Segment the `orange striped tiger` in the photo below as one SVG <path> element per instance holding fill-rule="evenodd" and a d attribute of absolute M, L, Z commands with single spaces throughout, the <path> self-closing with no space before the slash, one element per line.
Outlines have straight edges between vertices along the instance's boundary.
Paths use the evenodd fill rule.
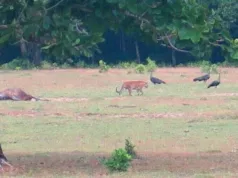
<path fill-rule="evenodd" d="M 148 83 L 144 81 L 127 81 L 123 83 L 119 92 L 117 89 L 117 88 L 116 86 L 116 91 L 120 96 L 122 92 L 124 90 L 122 89 L 127 89 L 129 93 L 130 96 L 132 96 L 131 94 L 132 90 L 136 90 L 139 96 L 139 91 L 141 95 L 143 95 L 143 91 L 141 90 L 145 87 L 146 88 L 148 88 Z"/>

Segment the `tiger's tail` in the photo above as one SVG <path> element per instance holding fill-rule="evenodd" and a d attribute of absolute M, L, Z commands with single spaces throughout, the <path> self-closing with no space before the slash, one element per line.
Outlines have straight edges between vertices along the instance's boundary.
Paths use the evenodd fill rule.
<path fill-rule="evenodd" d="M 116 88 L 116 92 L 120 95 L 121 95 L 123 88 L 123 86 L 122 86 L 120 91 L 117 90 L 117 86 Z"/>

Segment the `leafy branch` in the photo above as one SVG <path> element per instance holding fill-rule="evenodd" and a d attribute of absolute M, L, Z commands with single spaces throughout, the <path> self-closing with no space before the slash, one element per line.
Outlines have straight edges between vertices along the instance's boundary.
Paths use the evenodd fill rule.
<path fill-rule="evenodd" d="M 129 11 L 125 11 L 125 15 L 132 17 L 140 21 L 141 21 L 141 26 L 140 24 L 141 28 L 145 22 L 146 23 L 151 26 L 152 29 L 157 31 L 155 26 L 151 24 L 153 23 L 151 22 L 147 19 L 143 17 L 145 13 L 141 14 L 142 15 L 137 15 L 130 12 Z M 162 41 L 160 40 L 164 41 L 166 39 L 168 42 L 171 48 L 177 51 L 181 52 L 190 53 L 189 51 L 183 50 L 178 48 L 173 45 L 170 39 L 170 37 L 175 36 L 175 34 L 169 34 L 171 35 L 159 36 L 161 37 L 156 40 L 158 41 Z M 159 33 L 160 32 L 156 32 L 158 36 Z"/>
<path fill-rule="evenodd" d="M 61 0 L 59 1 L 54 5 L 46 9 L 46 11 L 49 11 L 55 8 L 61 4 L 64 0 Z"/>

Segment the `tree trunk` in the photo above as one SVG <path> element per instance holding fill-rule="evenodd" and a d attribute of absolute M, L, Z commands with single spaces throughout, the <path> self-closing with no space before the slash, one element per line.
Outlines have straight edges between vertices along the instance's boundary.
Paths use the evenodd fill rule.
<path fill-rule="evenodd" d="M 33 42 L 29 43 L 28 42 L 27 49 L 28 57 L 29 57 L 31 62 L 35 65 L 40 65 L 41 61 L 41 54 L 40 45 L 36 43 L 31 43 Z"/>
<path fill-rule="evenodd" d="M 91 63 L 93 67 L 95 63 L 94 56 L 88 58 L 92 59 L 91 60 Z"/>
<path fill-rule="evenodd" d="M 138 43 L 139 42 L 135 41 L 136 54 L 136 58 L 138 59 L 136 59 L 140 65 L 141 62 L 140 55 Z"/>
<path fill-rule="evenodd" d="M 20 48 L 22 57 L 26 58 L 27 56 L 27 48 L 26 43 L 23 39 L 21 40 L 20 41 Z"/>
<path fill-rule="evenodd" d="M 36 65 L 40 65 L 41 61 L 41 54 L 40 45 L 35 43 L 34 46 L 33 60 L 33 64 Z"/>
<path fill-rule="evenodd" d="M 172 49 L 172 66 L 175 67 L 176 67 L 176 61 L 175 50 Z"/>
<path fill-rule="evenodd" d="M 23 58 L 27 58 L 35 65 L 40 65 L 41 61 L 41 54 L 40 45 L 36 43 L 32 42 L 26 42 L 22 37 L 20 41 L 20 46 L 21 54 Z"/>

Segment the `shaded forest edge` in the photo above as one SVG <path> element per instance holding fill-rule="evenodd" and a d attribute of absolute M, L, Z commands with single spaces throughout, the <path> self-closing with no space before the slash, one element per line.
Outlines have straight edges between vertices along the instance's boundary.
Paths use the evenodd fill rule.
<path fill-rule="evenodd" d="M 112 1 L 108 0 L 90 0 L 84 3 L 78 0 L 72 2 L 49 0 L 40 3 L 33 0 L 29 1 L 5 1 L 0 11 L 2 15 L 0 19 L 0 65 L 2 65 L 2 69 L 12 69 L 16 70 L 36 68 L 70 68 L 74 67 L 87 68 L 99 67 L 101 60 L 110 67 L 116 67 L 131 66 L 141 64 L 146 64 L 148 58 L 154 61 L 159 66 L 200 66 L 204 60 L 212 64 L 230 66 L 236 66 L 238 59 L 238 35 L 237 31 L 238 27 L 238 6 L 235 0 L 228 1 L 216 0 L 209 2 L 202 0 L 187 1 L 183 0 L 173 1 L 161 0 L 124 2 L 117 0 Z"/>
<path fill-rule="evenodd" d="M 138 47 L 140 58 L 140 60 L 137 59 L 137 54 L 135 43 L 135 39 L 129 36 L 126 36 L 123 32 L 117 33 L 112 31 L 108 31 L 104 36 L 105 42 L 98 44 L 101 52 L 96 54 L 92 57 L 88 58 L 82 56 L 80 57 L 73 57 L 69 58 L 62 62 L 55 60 L 51 58 L 49 59 L 45 53 L 41 52 L 41 63 L 37 65 L 33 64 L 32 60 L 29 58 L 25 58 L 21 56 L 20 46 L 7 45 L 1 48 L 0 49 L 0 58 L 1 56 L 0 64 L 2 65 L 2 69 L 20 70 L 21 69 L 31 69 L 35 68 L 42 69 L 65 68 L 99 68 L 99 61 L 102 60 L 107 63 L 110 67 L 115 68 L 128 68 L 130 65 L 133 69 L 133 67 L 138 64 L 146 64 L 146 60 L 148 57 L 154 61 L 155 61 L 158 67 L 187 67 L 200 67 L 204 62 L 218 65 L 219 66 L 234 67 L 238 66 L 238 61 L 228 61 L 224 59 L 219 48 L 214 48 L 210 59 L 198 59 L 191 55 L 184 53 L 175 51 L 173 55 L 173 50 L 159 45 L 153 44 L 147 44 L 142 42 L 138 42 Z M 174 63 L 173 58 L 176 58 Z M 126 64 L 128 67 L 125 67 Z"/>
<path fill-rule="evenodd" d="M 157 67 L 201 67 L 204 72 L 203 68 L 205 68 L 210 65 L 228 67 L 238 67 L 238 61 L 228 61 L 224 59 L 220 52 L 220 48 L 214 48 L 211 59 L 198 59 L 191 55 L 185 53 L 177 52 L 173 54 L 172 50 L 165 47 L 159 45 L 147 44 L 142 42 L 138 42 L 138 46 L 140 57 L 140 62 L 137 58 L 136 53 L 135 39 L 132 38 L 122 33 L 116 33 L 109 31 L 104 35 L 105 41 L 99 45 L 101 52 L 92 57 L 88 58 L 84 57 L 73 57 L 61 62 L 47 58 L 47 54 L 41 53 L 41 60 L 40 64 L 33 64 L 31 59 L 22 57 L 21 54 L 20 47 L 18 46 L 7 45 L 1 48 L 0 47 L 1 65 L 0 69 L 9 70 L 18 70 L 41 69 L 55 69 L 86 68 L 104 68 L 105 66 L 100 66 L 100 61 L 102 61 L 110 68 L 135 68 L 139 65 L 147 65 L 149 59 L 155 63 Z M 177 59 L 174 66 L 173 58 Z M 124 42 L 122 42 L 122 37 L 123 35 Z"/>

